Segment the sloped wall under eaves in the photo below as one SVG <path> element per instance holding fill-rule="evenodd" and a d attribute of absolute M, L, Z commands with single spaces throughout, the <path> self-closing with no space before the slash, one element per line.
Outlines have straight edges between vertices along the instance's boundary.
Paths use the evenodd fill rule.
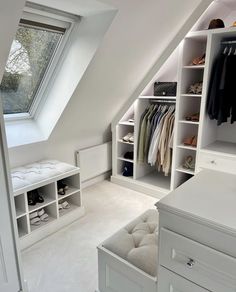
<path fill-rule="evenodd" d="M 179 53 L 179 45 L 168 57 L 165 53 L 163 53 L 150 71 L 130 98 L 121 109 L 117 116 L 113 119 L 112 127 L 115 127 L 117 123 L 123 116 L 126 111 L 139 95 L 153 95 L 153 84 L 156 80 L 161 81 L 177 81 L 177 72 Z M 225 24 L 225 27 L 230 27 L 236 20 L 236 1 L 232 0 L 217 0 L 212 2 L 209 6 L 194 24 L 191 29 L 188 30 L 188 32 L 199 31 L 207 29 L 211 20 L 214 19 L 219 18 L 223 20 Z M 162 57 L 163 61 L 165 57 L 167 57 L 160 67 L 160 60 Z M 153 74 L 153 76 L 150 75 Z"/>
<path fill-rule="evenodd" d="M 113 21 L 92 61 L 83 76 L 61 116 L 51 135 L 47 141 L 13 148 L 10 149 L 10 158 L 12 166 L 24 164 L 47 157 L 58 159 L 70 163 L 74 163 L 74 150 L 102 143 L 110 139 L 110 124 L 114 117 L 120 116 L 119 109 L 123 107 L 127 101 L 132 102 L 138 97 L 137 88 L 141 92 L 159 69 L 152 67 L 157 61 L 158 68 L 162 65 L 197 20 L 206 9 L 211 1 L 189 0 L 173 1 L 151 0 L 147 1 L 139 0 L 135 1 L 135 8 L 132 0 L 121 1 L 113 0 L 102 1 L 117 8 L 118 12 Z"/>

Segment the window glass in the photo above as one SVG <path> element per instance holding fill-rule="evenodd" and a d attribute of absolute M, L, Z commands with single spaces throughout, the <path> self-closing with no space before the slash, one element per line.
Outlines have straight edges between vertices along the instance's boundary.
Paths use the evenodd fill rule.
<path fill-rule="evenodd" d="M 28 113 L 34 100 L 37 96 L 38 91 L 43 82 L 47 81 L 44 77 L 56 51 L 62 37 L 63 33 L 59 31 L 47 29 L 45 27 L 25 25 L 20 24 L 17 31 L 15 38 L 13 41 L 2 81 L 0 87 L 0 94 L 2 99 L 4 114 Z"/>

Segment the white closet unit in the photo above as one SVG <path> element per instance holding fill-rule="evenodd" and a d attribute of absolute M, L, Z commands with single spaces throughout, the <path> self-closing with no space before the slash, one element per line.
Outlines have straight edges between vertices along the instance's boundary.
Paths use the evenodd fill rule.
<path fill-rule="evenodd" d="M 182 184 L 203 168 L 209 168 L 232 173 L 236 173 L 236 123 L 232 124 L 228 122 L 217 127 L 217 121 L 209 119 L 206 109 L 208 90 L 214 61 L 220 50 L 222 40 L 228 39 L 232 40 L 236 40 L 236 27 L 231 27 L 227 28 L 207 30 L 190 32 L 179 46 L 179 54 L 177 60 L 171 57 L 172 67 L 170 75 L 158 73 L 144 91 L 137 99 L 113 130 L 113 170 L 112 181 L 131 188 L 154 196 L 161 197 Z M 154 168 L 146 164 L 142 164 L 137 161 L 137 146 L 139 131 L 140 118 L 146 107 L 154 100 L 162 99 L 173 100 L 173 97 L 153 97 L 153 85 L 155 80 L 160 81 L 177 81 L 178 85 L 177 88 L 175 120 L 172 166 L 172 170 L 169 176 L 165 176 Z M 124 162 L 123 156 L 126 151 L 134 151 L 133 167 L 133 177 L 122 177 L 123 162 Z M 202 82 L 202 91 L 197 94 L 189 93 L 190 86 L 198 82 Z M 182 166 L 188 156 L 192 156 L 195 162 L 193 169 L 187 169 Z M 134 132 L 134 143 L 123 143 L 122 138 L 129 132 Z M 192 60 L 205 54 L 205 65 L 191 65 Z M 185 139 L 194 136 L 198 139 L 196 147 L 184 144 Z M 199 115 L 199 121 L 187 121 L 186 117 L 198 113 Z M 127 123 L 128 119 L 134 115 L 134 124 Z M 169 71 L 170 66 L 168 62 L 162 67 L 167 67 Z M 177 70 L 178 76 L 174 77 Z"/>

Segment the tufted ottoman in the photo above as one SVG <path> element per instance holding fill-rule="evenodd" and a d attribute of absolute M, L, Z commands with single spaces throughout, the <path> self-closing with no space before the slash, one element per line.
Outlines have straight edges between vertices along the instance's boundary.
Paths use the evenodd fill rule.
<path fill-rule="evenodd" d="M 157 291 L 157 262 L 158 250 L 157 243 L 158 221 L 158 211 L 153 209 L 147 211 L 120 230 L 104 242 L 98 248 L 99 289 L 99 292 L 152 292 Z"/>

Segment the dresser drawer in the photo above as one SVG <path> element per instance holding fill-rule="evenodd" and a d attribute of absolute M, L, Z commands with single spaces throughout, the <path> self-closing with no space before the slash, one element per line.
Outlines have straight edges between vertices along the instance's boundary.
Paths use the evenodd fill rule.
<path fill-rule="evenodd" d="M 160 267 L 158 275 L 158 291 L 163 292 L 209 292 L 209 290 L 207 290 L 193 283 L 162 267 Z"/>
<path fill-rule="evenodd" d="M 216 170 L 220 171 L 225 172 L 236 174 L 236 159 L 229 157 L 218 155 L 201 152 L 200 153 L 198 159 L 198 165 L 197 163 L 198 168 L 204 168 Z"/>
<path fill-rule="evenodd" d="M 218 292 L 236 292 L 236 259 L 192 240 L 178 234 L 162 228 L 160 232 L 159 262 L 159 264 L 195 283 L 211 291 Z"/>

